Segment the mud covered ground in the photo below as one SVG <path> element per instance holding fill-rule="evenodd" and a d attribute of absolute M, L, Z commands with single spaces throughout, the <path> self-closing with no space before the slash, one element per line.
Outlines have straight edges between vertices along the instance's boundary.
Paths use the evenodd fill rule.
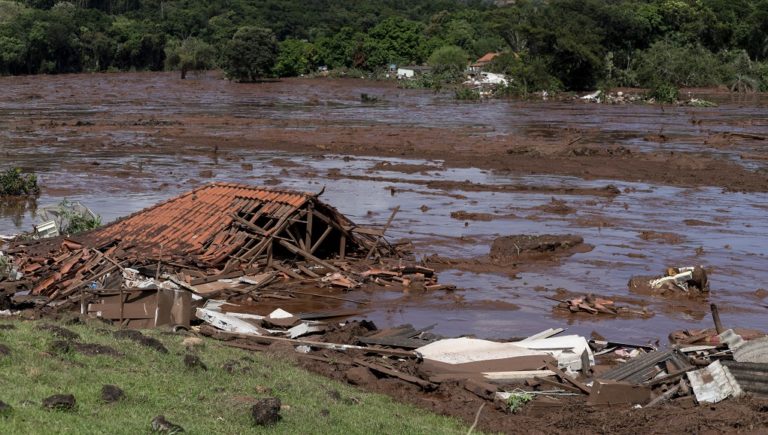
<path fill-rule="evenodd" d="M 446 335 L 472 334 L 498 338 L 522 336 L 561 325 L 588 337 L 593 331 L 614 340 L 663 343 L 672 329 L 709 327 L 708 303 L 717 303 L 727 326 L 764 328 L 768 305 L 765 268 L 768 198 L 766 97 L 691 90 L 689 94 L 718 102 L 720 107 L 704 108 L 640 105 L 600 105 L 571 101 L 518 101 L 456 102 L 451 95 L 399 89 L 392 83 L 357 80 L 296 79 L 251 85 L 228 83 L 213 73 L 181 82 L 175 74 L 130 73 L 1 78 L 0 139 L 2 161 L 40 173 L 44 193 L 37 201 L 1 202 L 0 235 L 30 229 L 35 208 L 66 198 L 82 201 L 109 221 L 204 183 L 223 180 L 324 192 L 324 199 L 361 224 L 384 224 L 393 206 L 402 206 L 389 235 L 414 240 L 417 253 L 441 271 L 440 282 L 457 284 L 459 291 L 418 294 L 389 291 L 349 293 L 348 298 L 373 300 L 366 317 L 383 327 L 404 323 L 420 326 L 437 323 L 435 332 Z M 630 276 L 661 274 L 668 266 L 703 265 L 712 271 L 710 297 L 667 299 L 627 291 Z M 570 234 L 584 239 L 579 249 L 499 264 L 488 258 L 494 238 L 514 234 Z M 592 292 L 653 312 L 651 318 L 602 318 L 558 312 L 550 297 Z M 378 98 L 377 103 L 361 102 L 361 93 Z M 338 308 L 317 305 L 306 309 Z"/>

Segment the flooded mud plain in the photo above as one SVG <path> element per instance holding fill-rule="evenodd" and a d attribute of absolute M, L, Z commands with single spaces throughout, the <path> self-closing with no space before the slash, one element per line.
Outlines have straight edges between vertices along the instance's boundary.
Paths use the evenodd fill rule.
<path fill-rule="evenodd" d="M 567 326 L 571 332 L 588 335 L 593 331 L 619 341 L 663 341 L 672 329 L 710 327 L 709 303 L 717 303 L 726 326 L 765 328 L 768 303 L 766 256 L 768 196 L 766 97 L 690 91 L 720 104 L 714 108 L 589 104 L 576 101 L 496 101 L 462 104 L 448 95 L 396 88 L 393 84 L 355 80 L 298 79 L 252 85 L 233 85 L 212 74 L 184 81 L 171 74 L 139 73 L 1 78 L 0 160 L 39 173 L 44 191 L 38 200 L 0 203 L 0 235 L 30 230 L 35 208 L 66 199 L 81 201 L 110 221 L 210 181 L 232 181 L 317 192 L 325 188 L 322 198 L 362 225 L 382 225 L 395 205 L 401 209 L 388 235 L 413 240 L 418 255 L 440 269 L 440 282 L 458 285 L 458 291 L 411 294 L 384 290 L 371 294 L 352 291 L 348 297 L 374 300 L 366 317 L 383 327 L 410 322 L 419 328 L 437 322 L 434 332 L 447 335 L 471 334 L 497 338 L 523 336 L 550 327 Z M 512 234 L 572 234 L 582 236 L 588 247 L 570 255 L 492 267 L 483 262 L 495 237 Z M 702 264 L 711 271 L 711 293 L 707 299 L 666 298 L 630 293 L 626 283 L 632 275 L 660 275 L 666 267 Z M 652 318 L 573 316 L 554 311 L 555 302 L 545 297 L 560 297 L 564 290 L 574 294 L 595 293 L 654 312 Z M 362 92 L 379 99 L 374 103 L 361 103 Z"/>

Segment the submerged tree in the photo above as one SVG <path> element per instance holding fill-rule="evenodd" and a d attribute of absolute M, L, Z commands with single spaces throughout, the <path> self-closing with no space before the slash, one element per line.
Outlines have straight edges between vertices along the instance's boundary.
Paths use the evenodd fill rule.
<path fill-rule="evenodd" d="M 201 71 L 214 67 L 216 54 L 212 46 L 197 38 L 191 37 L 180 42 L 176 40 L 169 42 L 165 49 L 166 57 L 166 68 L 172 70 L 179 70 L 181 79 L 185 79 L 188 71 Z"/>
<path fill-rule="evenodd" d="M 252 26 L 245 26 L 238 29 L 231 40 L 227 42 L 223 54 L 223 68 L 227 77 L 232 80 L 240 82 L 253 82 L 268 76 L 271 72 L 277 58 L 278 48 L 277 40 L 271 30 Z"/>

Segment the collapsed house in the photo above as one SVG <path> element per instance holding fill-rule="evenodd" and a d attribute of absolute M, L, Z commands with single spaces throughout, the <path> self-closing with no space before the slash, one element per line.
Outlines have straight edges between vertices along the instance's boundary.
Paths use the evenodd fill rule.
<path fill-rule="evenodd" d="M 242 276 L 252 290 L 267 284 L 278 275 L 298 280 L 323 280 L 349 289 L 360 283 L 350 264 L 370 259 L 397 258 L 400 252 L 383 239 L 385 229 L 359 227 L 334 208 L 317 199 L 321 195 L 225 183 L 213 183 L 201 187 L 121 219 L 97 230 L 75 237 L 15 241 L 5 252 L 13 258 L 14 269 L 18 274 L 13 281 L 0 282 L 0 290 L 12 295 L 15 302 L 58 308 L 80 306 L 83 311 L 93 312 L 103 317 L 122 320 L 142 318 L 146 320 L 128 326 L 158 326 L 158 314 L 139 301 L 152 297 L 154 309 L 162 305 L 169 323 L 189 324 L 189 314 L 168 315 L 174 306 L 190 306 L 181 297 L 160 295 L 172 291 L 188 299 L 189 293 L 203 295 L 232 285 L 196 287 Z M 86 303 L 97 296 L 106 307 Z"/>

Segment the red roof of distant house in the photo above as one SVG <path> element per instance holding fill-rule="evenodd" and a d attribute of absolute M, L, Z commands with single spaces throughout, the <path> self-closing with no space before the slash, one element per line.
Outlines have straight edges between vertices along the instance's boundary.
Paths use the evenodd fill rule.
<path fill-rule="evenodd" d="M 493 59 L 501 54 L 502 53 L 496 52 L 491 52 L 487 53 L 477 60 L 473 66 L 481 66 L 490 63 Z"/>

